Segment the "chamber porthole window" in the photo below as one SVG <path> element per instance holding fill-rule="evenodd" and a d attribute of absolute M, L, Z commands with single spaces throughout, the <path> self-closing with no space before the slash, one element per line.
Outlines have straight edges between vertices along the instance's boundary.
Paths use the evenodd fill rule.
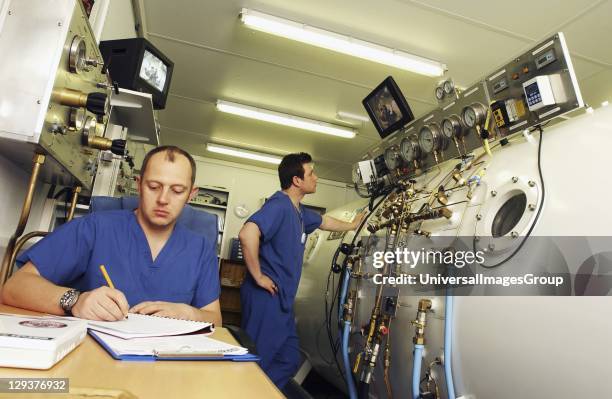
<path fill-rule="evenodd" d="M 526 210 L 527 199 L 526 194 L 522 192 L 513 196 L 506 201 L 498 211 L 493 221 L 491 231 L 493 237 L 501 237 L 509 233 L 518 223 Z"/>

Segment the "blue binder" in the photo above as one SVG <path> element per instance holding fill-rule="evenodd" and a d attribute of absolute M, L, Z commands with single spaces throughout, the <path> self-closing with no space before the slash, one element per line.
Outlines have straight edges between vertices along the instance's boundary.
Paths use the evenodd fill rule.
<path fill-rule="evenodd" d="M 170 360 L 177 361 L 224 361 L 247 362 L 258 361 L 260 360 L 259 356 L 251 354 L 235 355 L 207 355 L 190 354 L 188 353 L 171 355 L 146 355 L 126 354 L 120 355 L 113 351 L 96 332 L 90 329 L 88 331 L 89 335 L 101 345 L 114 359 L 124 361 L 137 361 L 146 362 Z"/>

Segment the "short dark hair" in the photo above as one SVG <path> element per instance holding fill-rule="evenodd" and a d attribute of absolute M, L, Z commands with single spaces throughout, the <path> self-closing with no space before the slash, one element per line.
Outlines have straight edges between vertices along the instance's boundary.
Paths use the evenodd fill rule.
<path fill-rule="evenodd" d="M 168 145 L 157 147 L 149 151 L 146 155 L 142 163 L 140 171 L 140 178 L 143 179 L 146 169 L 151 157 L 156 154 L 162 152 L 166 152 L 166 159 L 171 162 L 175 162 L 175 154 L 177 153 L 186 157 L 190 163 L 191 169 L 191 186 L 193 186 L 195 182 L 196 168 L 195 160 L 193 158 L 189 153 L 182 149 L 176 146 Z"/>
<path fill-rule="evenodd" d="M 281 187 L 284 190 L 289 188 L 292 184 L 294 175 L 302 179 L 304 178 L 304 169 L 303 165 L 312 162 L 312 158 L 309 154 L 302 152 L 298 153 L 287 154 L 281 161 L 278 167 L 279 178 Z"/>

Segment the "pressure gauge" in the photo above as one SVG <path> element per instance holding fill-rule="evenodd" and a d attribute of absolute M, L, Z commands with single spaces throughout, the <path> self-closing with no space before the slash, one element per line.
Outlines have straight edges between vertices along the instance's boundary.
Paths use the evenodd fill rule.
<path fill-rule="evenodd" d="M 86 61 L 86 44 L 84 39 L 80 36 L 75 36 L 72 41 L 69 51 L 69 56 L 68 58 L 70 71 L 74 73 L 79 73 L 87 69 Z"/>
<path fill-rule="evenodd" d="M 386 149 L 384 155 L 385 163 L 387 167 L 390 171 L 397 169 L 401 166 L 401 160 L 397 144 Z"/>
<path fill-rule="evenodd" d="M 419 136 L 419 144 L 421 148 L 425 153 L 429 153 L 435 151 L 443 150 L 446 143 L 445 138 L 441 134 L 439 128 L 434 124 L 430 124 L 420 129 Z"/>
<path fill-rule="evenodd" d="M 421 149 L 417 141 L 412 138 L 406 137 L 401 141 L 400 148 L 400 152 L 403 159 L 407 162 L 411 162 L 420 158 L 421 158 Z"/>
<path fill-rule="evenodd" d="M 465 107 L 462 112 L 462 118 L 463 122 L 466 126 L 470 128 L 474 128 L 475 126 L 480 125 L 485 121 L 487 111 L 485 107 L 480 103 L 474 103 L 469 106 Z"/>
<path fill-rule="evenodd" d="M 445 137 L 452 139 L 453 137 L 460 138 L 463 134 L 463 130 L 460 119 L 457 115 L 452 115 L 442 121 L 442 131 Z"/>
<path fill-rule="evenodd" d="M 453 91 L 455 87 L 453 81 L 449 79 L 450 80 L 446 80 L 443 84 L 443 90 L 446 95 L 450 95 Z"/>
<path fill-rule="evenodd" d="M 444 90 L 442 86 L 438 86 L 435 90 L 435 96 L 438 101 L 442 100 L 444 96 Z"/>

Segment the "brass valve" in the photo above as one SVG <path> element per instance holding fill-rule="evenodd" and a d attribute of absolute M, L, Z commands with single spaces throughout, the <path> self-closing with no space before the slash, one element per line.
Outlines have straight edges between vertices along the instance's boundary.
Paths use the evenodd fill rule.
<path fill-rule="evenodd" d="M 431 309 L 432 305 L 431 300 L 427 299 L 421 299 L 418 305 L 418 309 L 416 319 L 410 322 L 415 326 L 415 335 L 413 339 L 413 343 L 424 345 L 425 343 L 425 336 L 426 318 L 427 312 Z"/>

